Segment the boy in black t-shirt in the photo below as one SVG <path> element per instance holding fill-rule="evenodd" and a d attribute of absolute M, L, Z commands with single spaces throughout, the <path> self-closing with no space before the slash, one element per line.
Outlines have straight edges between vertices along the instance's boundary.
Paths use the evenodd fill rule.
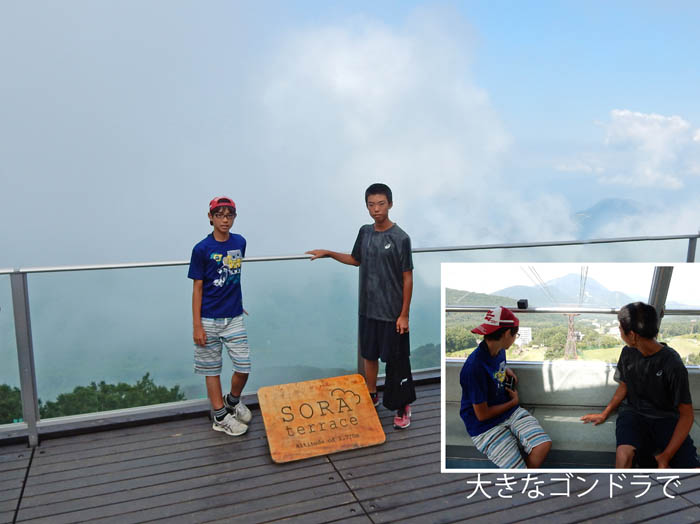
<path fill-rule="evenodd" d="M 586 415 L 580 418 L 584 423 L 591 422 L 595 425 L 602 423 L 619 406 L 619 411 L 616 424 L 616 468 L 630 468 L 635 463 L 640 466 L 666 468 L 689 468 L 700 467 L 695 447 L 689 435 L 694 417 L 687 370 L 677 352 L 663 343 L 656 341 L 658 330 L 658 319 L 656 311 L 652 306 L 639 302 L 625 305 L 618 314 L 620 334 L 626 345 L 622 350 L 618 363 L 615 378 L 619 385 L 611 401 L 602 413 Z"/>
<path fill-rule="evenodd" d="M 378 405 L 376 386 L 379 358 L 387 363 L 384 405 L 388 408 L 397 410 L 393 426 L 402 430 L 410 425 L 410 403 L 416 399 L 410 370 L 409 313 L 413 284 L 411 243 L 408 235 L 397 225 L 390 220 L 388 215 L 393 203 L 391 189 L 384 184 L 373 184 L 365 191 L 365 204 L 375 223 L 361 226 L 351 254 L 319 249 L 308 251 L 312 259 L 330 257 L 342 263 L 360 267 L 359 284 L 359 343 L 365 369 L 365 379 L 374 404 Z"/>

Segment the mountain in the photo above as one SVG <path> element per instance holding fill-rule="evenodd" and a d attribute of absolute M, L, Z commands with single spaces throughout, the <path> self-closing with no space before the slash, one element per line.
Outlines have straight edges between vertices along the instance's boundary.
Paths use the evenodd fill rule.
<path fill-rule="evenodd" d="M 447 305 L 478 306 L 490 306 L 494 304 L 510 307 L 516 307 L 516 300 L 505 296 L 499 296 L 491 294 L 487 294 L 471 292 L 446 288 L 446 295 L 445 299 Z"/>
<path fill-rule="evenodd" d="M 548 294 L 538 286 L 513 286 L 493 292 L 497 295 L 511 297 L 516 300 L 527 298 L 531 307 L 552 307 L 578 305 L 580 289 L 580 275 L 570 274 L 546 282 L 546 289 L 550 292 Z M 588 277 L 581 307 L 618 307 L 639 300 L 645 301 L 647 297 L 631 296 L 618 291 L 609 290 L 593 279 Z"/>
<path fill-rule="evenodd" d="M 601 200 L 592 206 L 584 210 L 576 212 L 573 219 L 580 225 L 578 238 L 595 238 L 603 227 L 616 222 L 623 218 L 641 214 L 645 211 L 644 205 L 636 201 L 629 199 L 610 198 Z"/>

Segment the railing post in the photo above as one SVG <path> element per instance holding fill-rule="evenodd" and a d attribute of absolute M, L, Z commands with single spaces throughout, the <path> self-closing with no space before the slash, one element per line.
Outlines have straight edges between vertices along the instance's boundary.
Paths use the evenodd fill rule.
<path fill-rule="evenodd" d="M 12 297 L 20 379 L 23 418 L 28 427 L 29 446 L 34 447 L 38 446 L 38 436 L 37 423 L 39 419 L 39 414 L 37 388 L 33 349 L 26 273 L 16 271 L 10 274 L 11 289 Z"/>
<path fill-rule="evenodd" d="M 658 323 L 660 324 L 665 312 L 664 310 L 673 271 L 673 266 L 656 266 L 654 270 L 648 303 L 656 309 L 658 316 Z"/>
<path fill-rule="evenodd" d="M 697 238 L 699 237 L 689 237 L 688 251 L 687 254 L 686 262 L 695 262 L 695 258 L 697 243 Z"/>

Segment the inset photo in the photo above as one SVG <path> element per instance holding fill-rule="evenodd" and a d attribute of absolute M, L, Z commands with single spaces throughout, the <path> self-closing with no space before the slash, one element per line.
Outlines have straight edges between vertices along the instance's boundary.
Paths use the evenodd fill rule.
<path fill-rule="evenodd" d="M 700 437 L 700 331 L 700 264 L 591 263 L 587 264 L 443 263 L 441 267 L 442 341 L 442 472 L 463 472 L 530 469 L 603 471 L 666 468 L 682 470 L 700 467 L 697 449 Z"/>

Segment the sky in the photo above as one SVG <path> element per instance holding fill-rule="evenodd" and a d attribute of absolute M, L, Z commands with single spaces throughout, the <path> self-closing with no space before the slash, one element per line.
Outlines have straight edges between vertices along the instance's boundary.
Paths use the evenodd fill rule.
<path fill-rule="evenodd" d="M 587 265 L 559 263 L 535 264 L 487 264 L 483 263 L 476 267 L 472 264 L 442 264 L 442 283 L 444 287 L 482 293 L 489 293 L 516 285 L 535 286 L 530 276 L 530 268 L 534 268 L 545 283 L 569 274 L 580 275 L 582 268 L 588 268 L 588 276 L 612 291 L 620 291 L 630 295 L 648 296 L 654 264 L 593 264 Z"/>
<path fill-rule="evenodd" d="M 212 196 L 230 195 L 239 207 L 234 229 L 248 238 L 248 256 L 299 254 L 314 247 L 350 251 L 360 225 L 370 221 L 364 206 L 364 188 L 376 181 L 387 182 L 395 192 L 391 217 L 411 235 L 414 247 L 567 239 L 696 233 L 700 227 L 700 103 L 697 93 L 700 82 L 700 6 L 695 2 L 367 2 L 79 1 L 0 1 L 0 268 L 152 261 L 188 260 L 192 246 L 209 232 L 207 205 Z"/>
<path fill-rule="evenodd" d="M 484 263 L 474 264 L 446 263 L 441 265 L 442 287 L 488 294 L 513 286 L 537 286 L 537 281 L 532 272 L 532 267 L 545 283 L 567 275 L 580 276 L 583 270 L 589 279 L 593 279 L 610 291 L 618 291 L 632 297 L 640 297 L 647 302 L 652 281 L 655 264 L 641 263 L 604 263 L 582 264 L 556 263 L 527 264 L 507 263 Z M 673 301 L 690 306 L 700 305 L 700 264 L 674 264 L 667 298 L 667 302 Z"/>

